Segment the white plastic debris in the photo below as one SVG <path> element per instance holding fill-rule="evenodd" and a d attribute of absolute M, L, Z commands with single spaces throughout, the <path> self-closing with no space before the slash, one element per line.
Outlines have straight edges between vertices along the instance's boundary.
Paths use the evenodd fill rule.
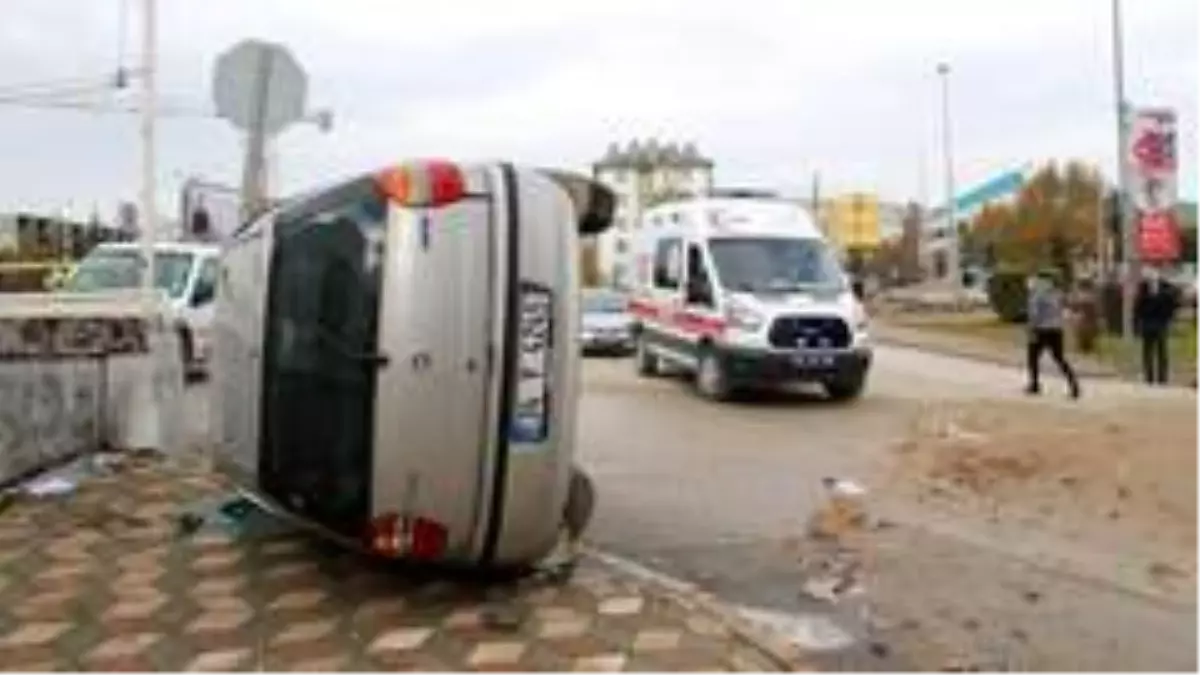
<path fill-rule="evenodd" d="M 59 476 L 50 476 L 45 478 L 37 479 L 29 483 L 24 486 L 24 491 L 28 494 L 35 497 L 43 497 L 67 494 L 75 490 L 77 484 Z"/>
<path fill-rule="evenodd" d="M 776 633 L 794 645 L 806 650 L 814 652 L 843 650 L 857 642 L 855 637 L 836 623 L 831 617 L 819 614 L 790 613 L 773 610 L 748 607 L 741 607 L 737 611 L 746 619 Z"/>
<path fill-rule="evenodd" d="M 839 479 L 827 477 L 822 480 L 825 487 L 836 495 L 849 497 L 864 496 L 867 492 L 866 488 L 848 479 Z"/>

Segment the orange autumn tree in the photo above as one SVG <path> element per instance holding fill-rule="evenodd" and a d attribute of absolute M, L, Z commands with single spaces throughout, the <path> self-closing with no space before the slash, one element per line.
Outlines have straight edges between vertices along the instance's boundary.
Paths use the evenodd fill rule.
<path fill-rule="evenodd" d="M 969 227 L 968 243 L 984 253 L 983 257 L 993 266 L 1029 272 L 1042 267 L 1055 267 L 1071 278 L 1079 262 L 1093 259 L 1097 249 L 1097 229 L 1102 181 L 1098 171 L 1081 162 L 1073 161 L 1060 166 L 1052 161 L 1038 170 L 1027 180 L 1014 200 L 987 205 L 974 216 Z"/>

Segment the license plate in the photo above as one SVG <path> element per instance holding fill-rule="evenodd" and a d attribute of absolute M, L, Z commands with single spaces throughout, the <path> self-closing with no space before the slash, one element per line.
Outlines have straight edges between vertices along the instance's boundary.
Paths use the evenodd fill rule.
<path fill-rule="evenodd" d="M 793 364 L 799 367 L 829 367 L 833 365 L 834 359 L 832 355 L 809 354 L 798 354 L 793 357 Z"/>
<path fill-rule="evenodd" d="M 517 443 L 539 443 L 544 441 L 548 434 L 550 398 L 549 380 L 553 354 L 553 296 L 549 289 L 537 284 L 523 282 L 519 290 L 518 313 L 518 340 L 515 391 L 510 428 L 510 440 Z"/>

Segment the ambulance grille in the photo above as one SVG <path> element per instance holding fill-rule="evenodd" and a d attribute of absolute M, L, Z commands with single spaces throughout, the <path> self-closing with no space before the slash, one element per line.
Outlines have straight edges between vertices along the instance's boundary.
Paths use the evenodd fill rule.
<path fill-rule="evenodd" d="M 842 349 L 850 346 L 851 334 L 845 321 L 836 317 L 807 317 L 782 317 L 775 320 L 769 332 L 769 341 L 773 347 L 783 349 Z"/>

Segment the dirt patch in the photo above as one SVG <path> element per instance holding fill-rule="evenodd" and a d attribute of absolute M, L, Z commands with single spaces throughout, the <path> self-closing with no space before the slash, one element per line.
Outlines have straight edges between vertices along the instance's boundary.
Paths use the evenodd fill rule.
<path fill-rule="evenodd" d="M 1104 541 L 1132 537 L 1144 542 L 1190 550 L 1194 562 L 1196 542 L 1196 409 L 1193 401 L 1122 402 L 1119 407 L 1040 405 L 1030 402 L 945 403 L 928 406 L 920 413 L 908 435 L 896 447 L 896 460 L 884 482 L 887 490 L 904 492 L 922 502 L 937 502 L 941 507 L 998 518 L 1017 518 L 1038 527 L 1076 538 L 1098 538 Z"/>

